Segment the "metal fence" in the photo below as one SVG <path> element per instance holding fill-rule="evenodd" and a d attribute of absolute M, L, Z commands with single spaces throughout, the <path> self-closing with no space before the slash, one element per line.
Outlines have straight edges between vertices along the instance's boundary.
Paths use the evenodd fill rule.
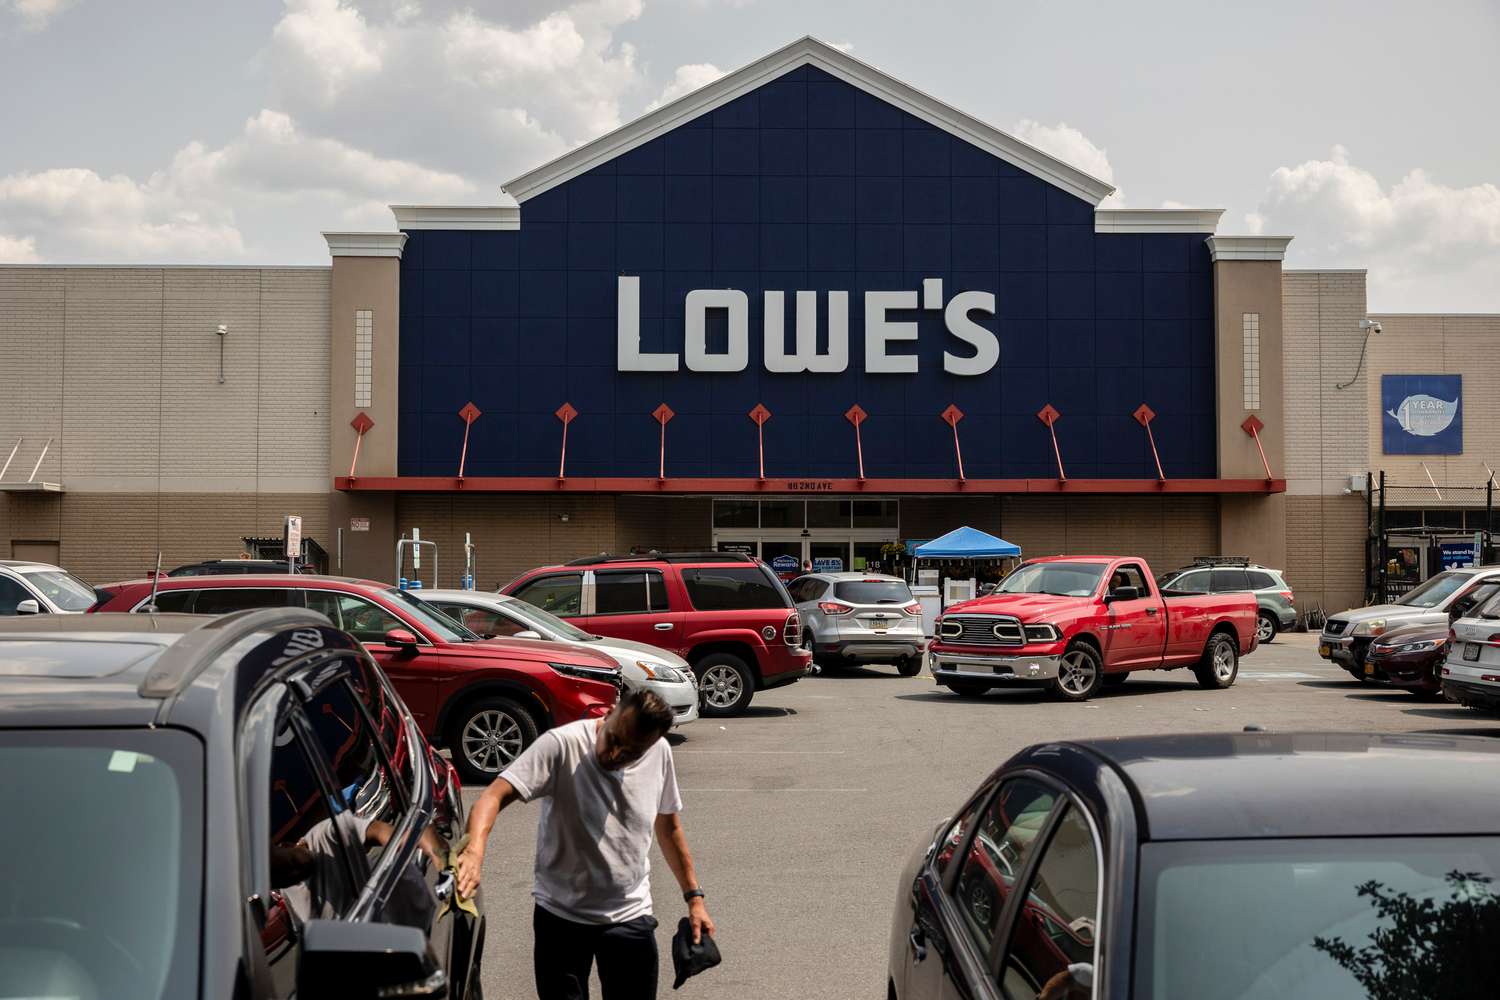
<path fill-rule="evenodd" d="M 1365 493 L 1367 499 L 1366 596 L 1370 602 L 1392 603 L 1441 570 L 1464 564 L 1487 564 L 1495 561 L 1495 491 L 1493 479 L 1481 484 L 1388 484 L 1384 470 L 1368 474 Z"/>

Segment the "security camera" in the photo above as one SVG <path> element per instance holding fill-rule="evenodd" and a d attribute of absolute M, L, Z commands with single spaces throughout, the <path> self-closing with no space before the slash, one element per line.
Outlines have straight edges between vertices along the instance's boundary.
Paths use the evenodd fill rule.
<path fill-rule="evenodd" d="M 218 336 L 222 337 L 227 336 L 228 328 L 227 324 L 218 324 L 216 330 Z"/>
<path fill-rule="evenodd" d="M 1382 327 L 1380 323 L 1376 321 L 1368 319 L 1361 319 L 1359 322 L 1359 328 L 1363 331 L 1370 332 L 1376 334 L 1382 333 Z"/>

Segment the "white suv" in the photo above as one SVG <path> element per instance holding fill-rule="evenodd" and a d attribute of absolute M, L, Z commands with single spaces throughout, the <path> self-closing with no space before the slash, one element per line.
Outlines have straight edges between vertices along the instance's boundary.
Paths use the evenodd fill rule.
<path fill-rule="evenodd" d="M 1441 668 L 1442 689 L 1445 697 L 1468 707 L 1490 711 L 1500 711 L 1500 596 L 1496 596 L 1454 622 L 1451 628 L 1453 637 L 1446 659 Z"/>
<path fill-rule="evenodd" d="M 51 613 L 80 613 L 88 611 L 99 600 L 95 589 L 57 566 L 29 561 L 0 560 L 0 616 Z"/>

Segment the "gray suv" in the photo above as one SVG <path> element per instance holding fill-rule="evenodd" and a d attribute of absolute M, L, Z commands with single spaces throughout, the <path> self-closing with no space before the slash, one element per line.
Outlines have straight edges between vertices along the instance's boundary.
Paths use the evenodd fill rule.
<path fill-rule="evenodd" d="M 1282 576 L 1281 571 L 1250 563 L 1245 559 L 1204 557 L 1195 561 L 1194 565 L 1169 572 L 1158 578 L 1158 586 L 1164 592 L 1179 594 L 1207 594 L 1249 592 L 1255 595 L 1258 604 L 1257 635 L 1259 643 L 1269 643 L 1281 631 L 1294 628 L 1298 619 L 1293 592 Z"/>
<path fill-rule="evenodd" d="M 825 668 L 864 663 L 894 663 L 902 676 L 913 676 L 920 671 L 925 644 L 920 605 L 904 581 L 894 576 L 853 572 L 812 573 L 795 579 L 788 587 L 802 619 L 804 643 L 813 651 L 815 662 Z"/>

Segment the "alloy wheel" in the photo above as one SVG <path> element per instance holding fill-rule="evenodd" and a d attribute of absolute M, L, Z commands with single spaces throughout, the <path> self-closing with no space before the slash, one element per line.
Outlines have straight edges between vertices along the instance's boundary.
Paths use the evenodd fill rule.
<path fill-rule="evenodd" d="M 711 706 L 718 709 L 726 709 L 738 702 L 743 692 L 743 682 L 738 671 L 726 665 L 718 664 L 706 668 L 700 680 L 699 687 L 704 700 Z"/>
<path fill-rule="evenodd" d="M 1269 619 L 1261 617 L 1257 619 L 1256 633 L 1258 641 L 1262 643 L 1270 642 L 1274 635 L 1274 629 Z"/>
<path fill-rule="evenodd" d="M 1228 681 L 1233 675 L 1235 668 L 1235 656 L 1233 646 L 1227 641 L 1220 641 L 1215 646 L 1213 656 L 1213 668 L 1216 678 L 1221 681 Z"/>
<path fill-rule="evenodd" d="M 1093 662 L 1086 652 L 1078 648 L 1065 654 L 1061 663 L 1058 679 L 1059 686 L 1070 695 L 1083 695 L 1088 691 L 1094 680 L 1096 670 Z"/>
<path fill-rule="evenodd" d="M 475 769 L 489 773 L 498 773 L 520 754 L 524 740 L 522 729 L 518 722 L 507 713 L 491 709 L 477 714 L 465 725 L 461 739 L 463 752 L 467 760 Z"/>

